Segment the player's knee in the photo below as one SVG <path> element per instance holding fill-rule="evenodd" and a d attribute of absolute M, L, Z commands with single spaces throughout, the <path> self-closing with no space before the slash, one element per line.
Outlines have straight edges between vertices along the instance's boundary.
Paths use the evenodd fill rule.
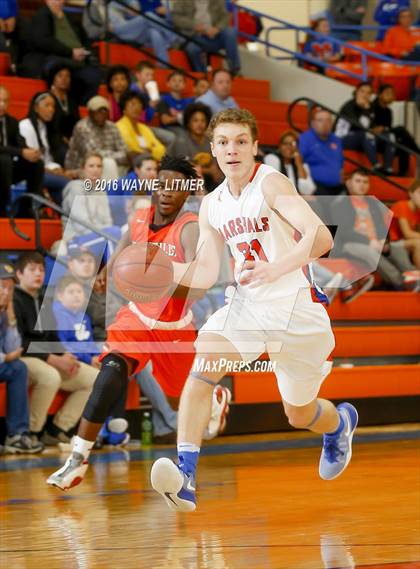
<path fill-rule="evenodd" d="M 127 362 L 117 354 L 111 353 L 106 356 L 103 360 L 101 369 L 94 383 L 92 392 L 87 403 L 82 417 L 93 423 L 103 423 L 109 414 L 111 408 L 125 390 L 128 379 L 128 373 Z"/>

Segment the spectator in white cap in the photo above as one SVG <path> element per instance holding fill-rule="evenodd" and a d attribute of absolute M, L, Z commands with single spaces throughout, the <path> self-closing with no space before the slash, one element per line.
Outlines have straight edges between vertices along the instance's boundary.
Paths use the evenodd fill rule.
<path fill-rule="evenodd" d="M 99 153 L 103 159 L 103 177 L 107 179 L 117 178 L 127 171 L 128 161 L 127 148 L 116 126 L 109 119 L 109 101 L 101 96 L 95 96 L 89 100 L 87 105 L 89 116 L 79 121 L 74 128 L 65 161 L 66 168 L 82 170 L 87 154 L 94 152 Z"/>

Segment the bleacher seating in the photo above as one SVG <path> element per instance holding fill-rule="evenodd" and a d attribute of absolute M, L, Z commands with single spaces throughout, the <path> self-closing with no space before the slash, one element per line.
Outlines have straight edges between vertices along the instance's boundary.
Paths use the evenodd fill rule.
<path fill-rule="evenodd" d="M 359 358 L 399 356 L 403 357 L 417 354 L 419 350 L 419 328 L 413 321 L 419 313 L 419 298 L 411 293 L 379 292 L 369 292 L 348 306 L 336 301 L 329 310 L 331 317 L 335 323 L 334 330 L 338 342 L 333 355 L 338 358 Z M 375 365 L 355 365 L 351 363 L 346 367 L 333 369 L 335 380 L 326 383 L 321 395 L 335 399 L 419 394 L 418 375 L 418 366 L 412 363 L 385 363 Z M 248 108 L 257 118 L 260 131 L 260 144 L 276 146 L 283 131 L 290 128 L 287 119 L 288 104 L 270 99 L 270 81 L 240 77 L 234 80 L 232 93 L 242 107 Z M 234 400 L 236 404 L 268 402 L 280 400 L 274 374 L 260 373 L 258 378 L 255 374 L 233 374 Z M 19 119 L 27 115 L 28 102 L 35 93 L 46 88 L 45 81 L 7 76 L 10 63 L 9 59 L 0 54 L 0 83 L 6 86 L 11 94 L 10 112 Z M 30 241 L 23 241 L 12 232 L 8 220 L 0 219 L 1 252 L 35 248 L 35 222 L 31 220 L 18 220 L 19 229 L 30 236 Z M 98 46 L 101 63 L 122 64 L 132 67 L 147 56 L 126 45 L 99 42 Z M 368 62 L 378 82 L 391 82 L 395 76 L 398 94 L 400 98 L 407 93 L 407 81 L 412 82 L 411 74 L 398 73 L 392 68 Z M 391 202 L 405 197 L 404 192 L 387 184 L 377 177 L 371 177 L 371 194 L 384 201 Z M 44 247 L 48 248 L 61 237 L 61 220 L 41 220 L 41 239 Z M 335 65 L 342 68 L 361 72 L 361 63 L 353 50 L 345 53 L 346 61 Z M 138 408 L 139 400 L 138 386 L 131 381 L 126 405 L 128 409 Z M 184 69 L 190 70 L 184 52 L 173 50 L 170 54 L 171 63 Z M 294 117 L 297 126 L 307 128 L 307 110 L 305 105 L 295 107 Z M 350 277 L 354 267 L 351 263 L 341 260 L 328 261 L 336 264 L 335 269 Z M 169 70 L 157 69 L 156 77 L 160 90 L 164 91 Z M 360 81 L 329 70 L 326 74 L 354 85 Z M 60 391 L 50 410 L 55 413 L 67 395 Z M 5 403 L 5 386 L 0 383 L 0 415 L 4 415 Z M 410 163 L 410 178 L 397 178 L 398 183 L 407 186 L 411 183 L 415 165 Z M 369 166 L 364 154 L 348 151 L 348 155 Z M 186 95 L 192 95 L 193 81 L 187 78 Z M 101 86 L 99 93 L 108 96 L 105 86 Z M 220 58 L 211 58 L 215 66 L 220 65 Z M 371 45 L 372 51 L 380 50 L 380 46 Z M 81 115 L 86 116 L 87 108 L 81 108 Z M 355 167 L 345 164 L 346 172 Z M 397 373 L 399 381 L 393 381 Z M 192 76 L 200 76 L 189 71 Z"/>

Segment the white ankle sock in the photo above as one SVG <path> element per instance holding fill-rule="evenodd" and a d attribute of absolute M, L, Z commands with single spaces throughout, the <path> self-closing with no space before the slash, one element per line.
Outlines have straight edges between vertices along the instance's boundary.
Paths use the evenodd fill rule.
<path fill-rule="evenodd" d="M 200 447 L 194 444 L 185 442 L 184 443 L 180 443 L 177 445 L 177 449 L 178 453 L 183 452 L 194 452 L 199 453 L 200 451 Z"/>
<path fill-rule="evenodd" d="M 88 441 L 78 436 L 74 436 L 74 440 L 72 452 L 76 452 L 82 454 L 85 458 L 86 459 L 88 458 L 92 449 L 94 445 L 94 442 L 90 441 Z"/>

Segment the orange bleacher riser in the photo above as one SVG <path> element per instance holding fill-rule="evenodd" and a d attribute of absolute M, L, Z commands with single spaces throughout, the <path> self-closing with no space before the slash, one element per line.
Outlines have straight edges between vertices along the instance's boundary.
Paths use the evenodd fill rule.
<path fill-rule="evenodd" d="M 19 101 L 21 102 L 30 101 L 34 94 L 40 91 L 43 91 L 47 89 L 47 85 L 45 81 L 37 79 L 33 79 L 3 76 L 4 77 L 0 77 L 0 84 L 8 89 L 11 100 Z"/>
<path fill-rule="evenodd" d="M 130 46 L 122 44 L 112 43 L 108 43 L 101 41 L 96 44 L 98 48 L 100 63 L 104 65 L 125 65 L 130 68 L 134 68 L 140 61 L 150 59 L 147 55 L 140 51 Z"/>
<path fill-rule="evenodd" d="M 355 86 L 362 81 L 358 78 L 354 78 L 341 72 L 334 69 L 330 69 L 326 68 L 326 75 L 331 78 L 339 80 L 345 83 L 350 85 Z M 343 69 L 354 73 L 361 74 L 363 70 L 361 63 L 350 63 L 342 62 L 344 63 L 337 62 L 339 63 L 334 63 L 334 66 L 340 69 Z"/>
<path fill-rule="evenodd" d="M 389 202 L 398 201 L 407 199 L 407 192 L 391 185 L 377 176 L 370 176 L 370 187 L 369 194 L 382 201 Z M 401 185 L 408 187 L 412 181 L 412 178 L 391 177 L 391 180 L 395 181 Z"/>
<path fill-rule="evenodd" d="M 354 302 L 346 304 L 336 301 L 327 309 L 330 317 L 333 320 L 347 321 L 376 320 L 399 320 L 418 321 L 420 314 L 420 295 L 411 292 L 383 291 L 374 291 L 362 295 Z"/>
<path fill-rule="evenodd" d="M 336 367 L 326 379 L 320 390 L 320 396 L 329 399 L 402 396 L 407 395 L 420 395 L 420 382 L 418 381 L 420 370 L 419 365 L 411 364 L 407 365 L 364 366 L 347 369 Z M 234 373 L 234 381 L 235 403 L 258 403 L 275 402 L 281 400 L 278 390 L 276 378 L 273 373 Z"/>
<path fill-rule="evenodd" d="M 359 151 L 349 150 L 344 150 L 344 155 L 349 158 L 361 163 L 362 167 L 371 168 L 372 166 L 370 162 L 364 153 Z M 415 178 L 416 166 L 416 160 L 414 156 L 410 156 L 408 175 Z M 358 167 L 350 162 L 345 160 L 344 165 L 344 173 L 348 173 Z M 398 171 L 398 160 L 399 159 L 395 158 L 392 165 L 395 172 Z M 379 153 L 379 157 L 381 156 Z"/>
<path fill-rule="evenodd" d="M 35 221 L 31 219 L 20 219 L 16 220 L 17 228 L 30 237 L 30 241 L 25 241 L 13 232 L 8 219 L 0 219 L 0 233 L 1 237 L 0 244 L 0 250 L 33 250 L 36 248 L 35 237 Z M 60 220 L 46 220 L 41 220 L 41 241 L 44 248 L 49 249 L 55 241 L 61 239 L 62 235 L 62 224 Z"/>
<path fill-rule="evenodd" d="M 382 54 L 383 50 L 382 42 L 378 41 L 353 41 L 349 44 L 362 48 L 363 48 L 372 52 Z M 344 47 L 344 57 L 345 61 L 350 62 L 358 62 L 361 60 L 362 56 L 361 52 L 359 52 L 347 47 Z M 372 56 L 367 56 L 368 60 L 372 60 Z"/>
<path fill-rule="evenodd" d="M 334 332 L 336 340 L 336 347 L 333 353 L 333 357 L 360 357 L 379 356 L 402 355 L 417 355 L 420 351 L 420 327 L 415 325 L 396 326 L 362 326 L 340 327 L 334 326 Z"/>
<path fill-rule="evenodd" d="M 18 120 L 20 120 L 27 117 L 29 109 L 29 101 L 17 101 L 11 98 L 7 112 L 12 116 Z"/>

